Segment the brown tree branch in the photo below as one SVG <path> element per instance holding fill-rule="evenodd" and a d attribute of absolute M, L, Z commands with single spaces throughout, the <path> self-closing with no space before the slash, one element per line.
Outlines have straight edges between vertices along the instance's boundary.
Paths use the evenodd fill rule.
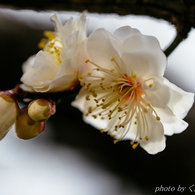
<path fill-rule="evenodd" d="M 174 40 L 170 45 L 165 51 L 167 57 L 178 45 L 182 40 L 186 38 L 189 31 L 190 31 L 191 27 L 195 27 L 195 1 L 191 0 L 156 0 L 94 0 L 93 3 L 89 0 L 54 0 L 56 1 L 50 0 L 37 0 L 29 1 L 21 0 L 23 1 L 7 0 L 2 0 L 0 3 L 0 7 L 10 7 L 14 9 L 31 9 L 39 11 L 42 10 L 58 10 L 75 11 L 79 11 L 88 10 L 89 12 L 108 13 L 116 13 L 120 15 L 125 15 L 129 14 L 138 15 L 143 15 L 150 16 L 156 18 L 163 19 L 175 25 L 177 31 L 177 35 Z"/>

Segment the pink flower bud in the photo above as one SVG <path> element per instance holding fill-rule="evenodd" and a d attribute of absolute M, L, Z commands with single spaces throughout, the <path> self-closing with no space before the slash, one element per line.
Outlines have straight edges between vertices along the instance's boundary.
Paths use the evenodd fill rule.
<path fill-rule="evenodd" d="M 36 122 L 40 122 L 45 121 L 50 118 L 49 117 L 55 113 L 55 105 L 54 105 L 50 102 L 44 99 L 38 99 L 33 101 L 29 104 L 28 109 L 28 113 L 31 119 L 35 121 Z"/>
<path fill-rule="evenodd" d="M 22 139 L 30 139 L 37 136 L 42 132 L 43 132 L 44 128 L 45 122 L 36 122 L 34 121 L 29 117 L 27 108 L 23 108 L 25 109 L 20 110 L 18 117 L 15 124 L 15 128 L 17 136 Z"/>

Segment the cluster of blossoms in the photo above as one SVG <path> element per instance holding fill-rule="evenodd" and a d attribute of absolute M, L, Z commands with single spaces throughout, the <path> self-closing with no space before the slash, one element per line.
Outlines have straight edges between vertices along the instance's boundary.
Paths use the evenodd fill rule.
<path fill-rule="evenodd" d="M 167 60 L 165 55 L 161 49 L 158 41 L 155 37 L 143 35 L 136 29 L 126 26 L 117 29 L 113 34 L 102 28 L 94 31 L 87 38 L 86 33 L 86 12 L 82 12 L 80 18 L 75 21 L 72 17 L 66 21 L 64 27 L 59 21 L 56 15 L 50 16 L 56 27 L 56 32 L 44 31 L 46 39 L 42 39 L 39 45 L 40 51 L 35 55 L 31 57 L 24 63 L 23 68 L 24 73 L 21 79 L 23 83 L 20 86 L 24 91 L 38 93 L 58 92 L 72 90 L 79 84 L 83 86 L 72 105 L 83 111 L 83 117 L 84 121 L 106 133 L 114 138 L 114 143 L 126 139 L 131 139 L 130 143 L 134 149 L 139 145 L 151 154 L 155 154 L 165 149 L 165 135 L 170 135 L 181 132 L 187 128 L 188 124 L 182 120 L 187 114 L 194 101 L 194 94 L 186 92 L 176 86 L 163 77 L 167 64 Z M 24 140 L 35 136 L 43 131 L 45 121 L 55 112 L 55 102 L 49 99 L 38 99 L 31 102 L 27 108 L 19 109 L 16 99 L 12 91 L 0 93 L 0 139 L 2 139 L 14 123 L 17 135 Z"/>

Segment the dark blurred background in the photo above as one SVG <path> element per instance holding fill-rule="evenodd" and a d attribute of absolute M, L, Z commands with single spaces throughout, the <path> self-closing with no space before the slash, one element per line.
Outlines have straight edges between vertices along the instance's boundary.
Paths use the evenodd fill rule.
<path fill-rule="evenodd" d="M 189 127 L 183 133 L 167 137 L 166 148 L 164 151 L 156 155 L 150 155 L 139 147 L 133 151 L 128 141 L 122 141 L 114 145 L 112 138 L 100 132 L 82 121 L 82 113 L 69 105 L 74 98 L 68 97 L 58 105 L 56 114 L 50 118 L 43 133 L 35 139 L 27 141 L 23 141 L 13 136 L 13 130 L 0 142 L 0 179 L 2 195 L 44 194 L 73 195 L 79 194 L 92 195 L 102 195 L 153 194 L 156 188 L 161 186 L 166 187 L 175 187 L 174 192 L 168 192 L 173 194 L 182 193 L 178 191 L 178 186 L 186 187 L 184 194 L 194 194 L 189 189 L 190 185 L 195 190 L 195 150 L 195 124 L 194 120 L 195 116 L 195 106 L 193 106 L 185 120 L 189 123 Z M 38 52 L 37 45 L 42 37 L 44 30 L 53 30 L 53 24 L 48 20 L 52 12 L 40 12 L 16 10 L 8 10 L 1 7 L 0 15 L 0 89 L 5 90 L 12 89 L 19 83 L 22 72 L 21 66 L 30 56 Z M 122 25 L 128 25 L 139 28 L 139 25 L 147 33 L 158 37 L 163 48 L 172 40 L 175 34 L 174 27 L 169 23 L 147 17 L 124 16 L 89 14 L 88 33 L 94 30 L 98 27 L 104 27 L 111 31 Z M 194 54 L 195 48 L 195 31 L 192 29 L 188 38 L 183 42 L 179 46 L 170 56 L 168 68 L 165 75 L 168 79 L 188 91 L 195 92 L 194 82 L 195 60 Z M 64 21 L 71 15 L 78 16 L 77 12 L 59 12 L 60 18 Z"/>

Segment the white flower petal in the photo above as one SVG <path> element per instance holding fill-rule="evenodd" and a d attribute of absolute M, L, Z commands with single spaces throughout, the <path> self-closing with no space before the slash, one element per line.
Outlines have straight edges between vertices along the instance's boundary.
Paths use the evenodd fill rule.
<path fill-rule="evenodd" d="M 170 99 L 168 105 L 168 106 L 172 111 L 175 115 L 181 118 L 183 118 L 185 117 L 192 106 L 194 102 L 194 94 L 192 93 L 186 92 L 180 88 L 178 87 L 174 84 L 170 82 L 166 79 L 165 80 L 165 85 L 166 83 L 168 87 L 169 85 L 170 91 Z"/>
<path fill-rule="evenodd" d="M 39 85 L 40 81 L 49 80 L 53 80 L 55 77 L 57 73 L 57 69 L 54 69 L 49 66 L 45 66 L 43 67 L 36 72 L 34 74 L 29 80 L 29 81 L 25 83 L 30 84 L 37 86 L 35 85 Z"/>
<path fill-rule="evenodd" d="M 148 141 L 144 139 L 140 142 L 140 146 L 150 154 L 155 154 L 164 150 L 165 146 L 165 142 L 164 131 L 163 125 L 153 117 L 152 116 L 150 123 L 150 125 L 149 139 Z"/>
<path fill-rule="evenodd" d="M 117 44 L 117 41 L 115 37 L 110 33 L 104 29 L 98 29 L 92 33 L 89 37 L 87 43 L 87 50 L 90 57 L 90 60 L 102 67 L 105 68 L 109 69 L 113 69 L 114 65 L 114 64 L 111 60 L 111 58 L 115 58 L 118 64 L 119 63 L 122 69 L 124 65 L 123 62 L 122 62 L 118 53 L 115 48 Z M 119 45 L 120 45 L 119 41 L 118 44 Z"/>
<path fill-rule="evenodd" d="M 33 55 L 29 57 L 26 62 L 23 63 L 22 68 L 23 73 L 28 72 L 26 71 L 30 70 L 30 68 L 31 68 L 33 64 L 35 59 L 35 55 Z"/>
<path fill-rule="evenodd" d="M 164 127 L 164 131 L 165 133 L 163 134 L 168 135 L 169 135 L 169 136 L 174 134 L 175 133 L 180 133 L 185 130 L 188 126 L 188 123 L 187 123 L 173 114 L 170 108 L 166 107 L 165 109 L 155 108 L 155 110 L 158 114 L 160 116 L 160 120 Z"/>
<path fill-rule="evenodd" d="M 152 53 L 148 52 L 149 48 L 146 49 L 148 50 L 137 50 L 133 52 L 127 52 L 123 53 L 122 58 L 125 64 L 126 64 L 127 74 L 131 75 L 132 71 L 136 74 L 137 74 L 138 78 L 143 78 L 141 79 L 147 78 L 148 74 L 149 75 L 163 76 L 166 65 L 166 58 L 162 60 L 159 57 Z M 161 54 L 165 57 L 163 53 Z"/>
<path fill-rule="evenodd" d="M 86 29 L 86 17 L 87 11 L 84 11 L 81 15 L 79 20 L 77 20 L 78 25 L 79 27 L 78 26 L 79 31 L 79 35 L 78 42 L 80 43 L 85 39 L 86 39 L 87 34 Z"/>
<path fill-rule="evenodd" d="M 82 112 L 84 112 L 86 108 L 85 104 L 86 104 L 85 98 L 87 94 L 87 92 L 82 88 L 79 92 L 79 93 L 76 98 L 71 104 L 73 106 L 77 108 Z"/>
<path fill-rule="evenodd" d="M 132 28 L 129 26 L 123 26 L 125 27 L 118 28 L 114 33 L 114 34 L 118 40 L 122 43 L 123 43 L 123 47 L 124 51 L 129 52 L 134 51 L 142 47 L 143 47 L 144 41 L 143 43 L 142 36 L 143 36 L 140 32 L 139 30 Z"/>
<path fill-rule="evenodd" d="M 165 108 L 167 105 L 169 101 L 170 97 L 170 91 L 169 87 L 156 78 L 155 81 L 155 82 L 154 86 L 150 88 L 145 86 L 146 85 L 143 85 L 145 90 L 144 91 L 147 95 L 148 100 L 151 102 L 152 106 L 160 108 Z"/>
<path fill-rule="evenodd" d="M 51 54 L 49 52 L 45 51 L 39 51 L 36 56 L 33 64 L 32 67 L 33 68 L 38 70 L 39 69 L 42 67 L 46 66 L 50 66 L 52 68 L 57 68 L 56 63 L 55 65 L 55 60 L 53 59 Z"/>

